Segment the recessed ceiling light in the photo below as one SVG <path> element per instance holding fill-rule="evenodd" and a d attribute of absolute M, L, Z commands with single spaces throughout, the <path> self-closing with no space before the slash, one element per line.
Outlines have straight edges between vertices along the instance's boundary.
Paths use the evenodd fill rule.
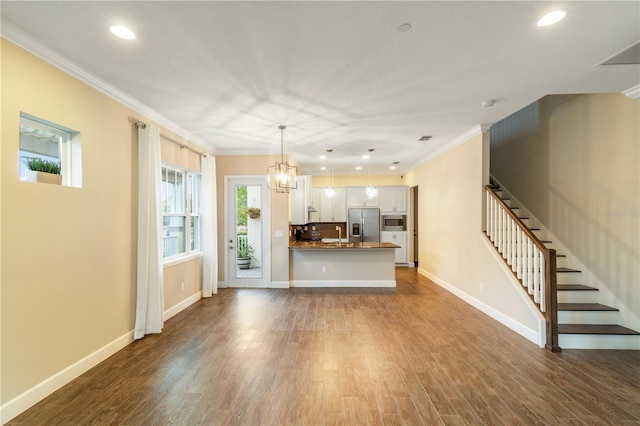
<path fill-rule="evenodd" d="M 396 169 L 396 166 L 393 165 L 389 167 L 389 169 L 394 170 Z"/>
<path fill-rule="evenodd" d="M 365 159 L 369 159 L 370 158 L 368 154 L 366 154 L 361 158 Z"/>
<path fill-rule="evenodd" d="M 327 158 L 326 155 L 320 155 L 320 157 L 318 158 L 322 159 L 326 159 Z"/>
<path fill-rule="evenodd" d="M 404 23 L 398 26 L 398 30 L 401 32 L 407 32 L 411 30 L 412 26 L 410 23 Z"/>
<path fill-rule="evenodd" d="M 110 27 L 110 31 L 115 35 L 120 38 L 128 40 L 135 39 L 136 35 L 128 28 L 124 26 L 120 25 L 115 25 Z"/>
<path fill-rule="evenodd" d="M 362 170 L 362 167 L 360 166 L 356 166 L 355 169 L 358 170 Z"/>
<path fill-rule="evenodd" d="M 327 168 L 326 166 L 323 166 L 319 169 L 324 170 L 328 169 Z"/>
<path fill-rule="evenodd" d="M 564 18 L 567 12 L 563 11 L 555 11 L 547 14 L 540 19 L 537 23 L 538 26 L 543 27 L 549 26 L 554 24 L 558 22 Z"/>

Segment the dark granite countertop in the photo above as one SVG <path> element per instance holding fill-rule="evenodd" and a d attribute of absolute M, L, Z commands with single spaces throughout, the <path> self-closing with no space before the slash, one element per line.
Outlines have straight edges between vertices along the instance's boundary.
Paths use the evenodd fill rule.
<path fill-rule="evenodd" d="M 400 246 L 393 243 L 385 242 L 376 242 L 354 243 L 325 243 L 318 241 L 295 241 L 290 243 L 289 248 L 291 250 L 325 250 L 348 249 L 352 250 L 355 249 L 391 249 L 400 248 Z"/>

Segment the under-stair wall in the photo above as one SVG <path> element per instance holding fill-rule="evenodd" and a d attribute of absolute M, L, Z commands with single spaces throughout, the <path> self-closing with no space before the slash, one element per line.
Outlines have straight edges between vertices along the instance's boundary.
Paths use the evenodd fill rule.
<path fill-rule="evenodd" d="M 558 259 L 558 267 L 566 266 L 569 261 L 573 269 L 580 269 L 582 281 L 598 287 L 598 303 L 617 307 L 621 311 L 617 315 L 621 323 L 636 330 L 640 329 L 640 290 L 640 177 L 640 99 L 631 99 L 620 94 L 547 96 L 491 127 L 491 174 L 540 222 L 535 225 L 548 234 L 540 236 L 553 241 L 558 252 L 569 257 Z M 567 272 L 559 277 L 560 282 L 571 275 Z M 579 294 L 583 299 L 594 294 Z"/>
<path fill-rule="evenodd" d="M 560 326 L 569 324 L 616 325 L 633 330 L 640 330 L 640 315 L 628 307 L 626 301 L 617 295 L 550 231 L 542 225 L 538 219 L 514 196 L 498 181 L 494 178 L 494 182 L 500 187 L 498 191 L 500 196 L 547 247 L 556 250 L 557 282 L 559 290 L 557 294 L 558 307 L 558 322 Z M 565 349 L 627 349 L 640 350 L 640 334 L 609 334 L 605 333 L 593 334 L 584 332 L 579 334 L 573 333 L 560 333 L 559 338 L 559 347 Z"/>

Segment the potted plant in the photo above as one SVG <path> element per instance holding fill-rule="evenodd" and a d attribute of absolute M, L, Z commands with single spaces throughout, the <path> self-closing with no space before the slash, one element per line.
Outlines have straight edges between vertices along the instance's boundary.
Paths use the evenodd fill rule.
<path fill-rule="evenodd" d="M 247 244 L 238 247 L 237 252 L 237 264 L 239 269 L 250 269 L 251 260 L 254 259 L 253 254 L 255 250 L 251 244 Z"/>
<path fill-rule="evenodd" d="M 27 165 L 28 169 L 25 174 L 25 181 L 34 182 L 41 182 L 61 185 L 62 181 L 62 176 L 60 175 L 61 167 L 59 162 L 52 161 L 33 157 L 27 158 Z"/>
<path fill-rule="evenodd" d="M 250 219 L 256 219 L 260 217 L 260 208 L 255 207 L 251 207 L 247 209 L 247 213 Z"/>

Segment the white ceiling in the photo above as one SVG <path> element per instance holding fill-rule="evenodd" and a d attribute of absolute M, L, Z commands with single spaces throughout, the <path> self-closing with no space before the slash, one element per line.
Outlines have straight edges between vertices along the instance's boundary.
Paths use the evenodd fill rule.
<path fill-rule="evenodd" d="M 4 24 L 130 96 L 197 137 L 203 147 L 218 154 L 280 153 L 279 124 L 285 124 L 285 151 L 290 151 L 303 174 L 321 174 L 319 156 L 329 147 L 335 174 L 358 174 L 354 169 L 369 148 L 374 148 L 375 173 L 390 173 L 388 166 L 398 160 L 398 174 L 416 165 L 476 126 L 496 122 L 548 94 L 621 92 L 640 84 L 640 65 L 595 66 L 640 39 L 640 1 L 484 2 L 400 2 L 396 1 L 348 2 L 79 1 L 1 1 L 1 11 Z M 557 9 L 567 10 L 566 18 L 553 27 L 539 28 L 535 23 L 544 13 Z M 134 41 L 117 40 L 109 31 L 110 25 L 125 24 L 138 35 Z M 408 33 L 397 30 L 403 22 L 413 25 Z M 481 101 L 495 100 L 494 107 L 482 108 Z M 429 142 L 417 141 L 423 135 L 434 136 Z"/>

